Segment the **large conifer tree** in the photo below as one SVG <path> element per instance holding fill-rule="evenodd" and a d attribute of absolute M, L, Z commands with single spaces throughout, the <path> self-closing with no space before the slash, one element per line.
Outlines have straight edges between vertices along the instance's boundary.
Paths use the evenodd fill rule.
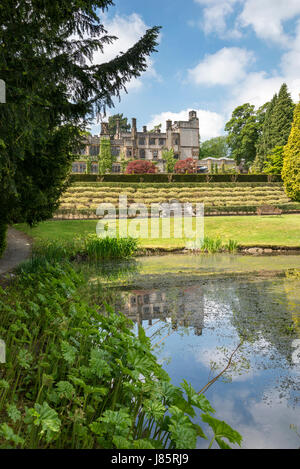
<path fill-rule="evenodd" d="M 130 79 L 139 76 L 147 67 L 146 59 L 155 49 L 159 28 L 152 28 L 130 49 L 109 62 L 100 65 L 92 63 L 93 53 L 105 50 L 105 46 L 117 39 L 109 36 L 101 20 L 103 12 L 113 4 L 113 0 L 18 0 L 17 4 L 8 0 L 2 0 L 0 11 L 0 77 L 6 81 L 6 104 L 0 104 L 0 221 L 6 223 L 24 221 L 31 224 L 52 216 L 64 187 L 74 153 L 78 153 L 83 131 L 88 123 L 96 114 L 113 105 L 113 99 L 118 98 Z"/>
<path fill-rule="evenodd" d="M 287 144 L 288 140 L 291 130 L 293 119 L 293 115 L 295 107 L 290 94 L 288 91 L 287 85 L 284 83 L 281 87 L 273 109 L 271 115 L 269 133 L 266 137 L 267 139 L 267 150 L 268 152 L 276 146 L 283 146 Z"/>
<path fill-rule="evenodd" d="M 257 172 L 261 172 L 263 169 L 265 160 L 267 155 L 269 154 L 273 147 L 272 148 L 270 144 L 271 122 L 272 116 L 274 108 L 278 99 L 277 93 L 275 94 L 270 102 L 265 104 L 265 112 L 263 118 L 261 122 L 260 133 L 256 147 L 256 157 L 254 162 L 253 169 Z"/>

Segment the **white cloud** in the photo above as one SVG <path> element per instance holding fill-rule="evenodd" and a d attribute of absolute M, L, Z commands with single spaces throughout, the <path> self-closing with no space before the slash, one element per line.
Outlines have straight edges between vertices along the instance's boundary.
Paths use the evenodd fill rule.
<path fill-rule="evenodd" d="M 202 16 L 202 20 L 198 22 L 206 34 L 216 33 L 221 37 L 227 37 L 236 38 L 241 37 L 243 28 L 251 27 L 260 39 L 272 41 L 283 46 L 288 47 L 292 37 L 290 33 L 285 30 L 285 22 L 295 18 L 300 14 L 300 0 L 271 0 L 193 0 L 203 7 Z M 228 25 L 228 19 L 231 14 L 233 18 L 230 29 Z M 242 12 L 239 14 L 237 7 L 242 5 Z"/>
<path fill-rule="evenodd" d="M 283 73 L 292 78 L 297 79 L 300 75 L 300 20 L 298 20 L 296 28 L 296 34 L 294 39 L 289 44 L 289 50 L 282 56 L 281 63 L 281 68 Z"/>
<path fill-rule="evenodd" d="M 275 449 L 294 448 L 299 446 L 299 440 L 297 436 L 290 428 L 290 424 L 299 422 L 300 414 L 299 408 L 293 408 L 287 400 L 279 398 L 277 393 L 273 388 L 265 389 L 265 393 L 267 398 L 267 402 L 251 397 L 251 383 L 248 383 L 246 388 L 231 391 L 231 396 L 219 396 L 215 390 L 210 400 L 218 415 L 222 415 L 222 419 L 238 431 L 243 437 L 242 448 L 255 449 Z M 244 409 L 246 409 L 245 413 L 237 412 L 236 402 L 242 399 Z"/>
<path fill-rule="evenodd" d="M 203 141 L 223 134 L 225 122 L 224 117 L 220 114 L 213 112 L 205 110 L 199 109 L 193 109 L 197 111 L 198 119 L 199 117 L 201 140 Z M 176 113 L 168 111 L 158 114 L 153 116 L 151 121 L 147 124 L 149 129 L 153 128 L 155 125 L 162 124 L 162 131 L 165 131 L 166 120 L 179 121 L 184 121 L 188 120 L 188 114 L 192 109 L 186 109 Z"/>
<path fill-rule="evenodd" d="M 188 71 L 189 79 L 197 84 L 218 85 L 232 85 L 238 82 L 246 76 L 246 70 L 254 62 L 254 54 L 250 51 L 236 47 L 228 48 L 225 47 L 214 54 L 206 55 L 203 61 L 200 62 L 195 68 Z"/>
<path fill-rule="evenodd" d="M 272 0 L 246 0 L 245 3 L 244 8 L 238 19 L 239 23 L 244 27 L 251 26 L 259 38 L 271 40 L 284 46 L 288 46 L 291 39 L 284 29 L 284 22 L 300 15 L 300 4 L 299 0 Z"/>
<path fill-rule="evenodd" d="M 299 98 L 300 84 L 300 77 L 296 78 L 283 74 L 277 74 L 269 77 L 265 71 L 255 73 L 251 73 L 236 86 L 232 88 L 231 95 L 228 99 L 224 110 L 227 114 L 231 113 L 236 107 L 247 102 L 259 107 L 271 100 L 274 94 L 278 92 L 282 84 L 287 82 L 288 89 L 294 102 L 298 102 Z"/>
<path fill-rule="evenodd" d="M 238 37 L 241 35 L 237 29 L 229 30 L 227 28 L 227 17 L 233 13 L 235 4 L 241 0 L 194 0 L 199 4 L 204 6 L 203 13 L 203 20 L 200 24 L 206 34 L 215 33 L 221 36 L 232 37 Z"/>

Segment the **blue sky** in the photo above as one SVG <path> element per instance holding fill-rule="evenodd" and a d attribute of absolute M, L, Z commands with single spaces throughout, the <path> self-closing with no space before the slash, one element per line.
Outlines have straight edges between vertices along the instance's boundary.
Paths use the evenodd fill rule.
<path fill-rule="evenodd" d="M 99 63 L 111 59 L 134 44 L 143 34 L 147 28 L 156 25 L 162 26 L 158 49 L 150 58 L 148 70 L 138 79 L 134 80 L 128 84 L 128 94 L 123 94 L 121 102 L 116 101 L 114 109 L 108 110 L 108 114 L 122 113 L 129 118 L 137 117 L 139 130 L 144 125 L 152 126 L 160 123 L 165 124 L 166 119 L 178 120 L 187 118 L 188 109 L 197 109 L 200 120 L 201 141 L 223 134 L 225 125 L 235 107 L 248 101 L 258 107 L 270 99 L 279 89 L 282 83 L 286 82 L 294 100 L 298 101 L 300 90 L 300 0 L 115 0 L 115 6 L 110 8 L 103 16 L 103 21 L 109 32 L 119 38 L 113 45 L 106 47 L 104 55 L 95 56 L 93 61 Z M 99 133 L 99 125 L 94 125 L 91 130 L 94 134 Z"/>

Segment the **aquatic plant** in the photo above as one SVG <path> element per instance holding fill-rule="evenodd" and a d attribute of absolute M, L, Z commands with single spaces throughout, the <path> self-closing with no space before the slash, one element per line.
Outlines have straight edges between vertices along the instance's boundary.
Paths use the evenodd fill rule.
<path fill-rule="evenodd" d="M 131 257 L 137 251 L 138 245 L 138 240 L 130 237 L 122 238 L 108 237 L 98 238 L 96 234 L 85 237 L 79 237 L 72 240 L 64 241 L 51 240 L 43 241 L 37 241 L 34 245 L 31 259 L 20 265 L 17 271 L 24 272 L 29 269 L 30 271 L 33 266 L 43 265 L 47 262 L 57 262 L 73 260 L 88 260 L 94 262 L 105 259 L 126 259 Z"/>
<path fill-rule="evenodd" d="M 201 414 L 202 421 L 209 425 L 214 435 L 209 446 L 215 441 L 220 448 L 228 448 L 228 442 L 241 445 L 242 437 L 227 424 L 213 417 L 214 410 L 204 395 L 198 393 L 185 380 L 180 387 L 174 386 L 152 352 L 150 341 L 141 327 L 137 336 L 131 330 L 132 323 L 123 315 L 106 306 L 106 314 L 100 314 L 98 307 L 83 301 L 79 291 L 86 286 L 84 279 L 68 263 L 52 265 L 46 262 L 17 276 L 14 283 L 6 290 L 0 290 L 0 336 L 6 343 L 6 363 L 1 366 L 0 385 L 0 448 L 121 448 L 146 449 L 175 448 L 182 449 L 195 448 L 197 438 L 207 438 L 201 427 L 193 421 L 197 412 Z"/>
<path fill-rule="evenodd" d="M 123 238 L 111 237 L 109 236 L 102 238 L 97 237 L 97 235 L 89 235 L 84 241 L 84 251 L 87 255 L 89 260 L 96 261 L 103 259 L 125 259 L 131 257 L 136 251 L 138 247 L 138 239 L 130 237 Z"/>
<path fill-rule="evenodd" d="M 211 253 L 215 253 L 225 251 L 234 252 L 238 249 L 238 245 L 237 241 L 231 240 L 224 244 L 220 238 L 216 238 L 204 237 L 204 238 L 201 245 L 201 251 Z"/>

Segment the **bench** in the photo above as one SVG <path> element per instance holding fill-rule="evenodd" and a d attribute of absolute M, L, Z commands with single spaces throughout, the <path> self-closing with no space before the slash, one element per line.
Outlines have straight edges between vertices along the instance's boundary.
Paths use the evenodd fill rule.
<path fill-rule="evenodd" d="M 257 208 L 257 215 L 280 215 L 282 214 L 282 210 L 280 208 L 270 205 L 263 205 Z"/>

